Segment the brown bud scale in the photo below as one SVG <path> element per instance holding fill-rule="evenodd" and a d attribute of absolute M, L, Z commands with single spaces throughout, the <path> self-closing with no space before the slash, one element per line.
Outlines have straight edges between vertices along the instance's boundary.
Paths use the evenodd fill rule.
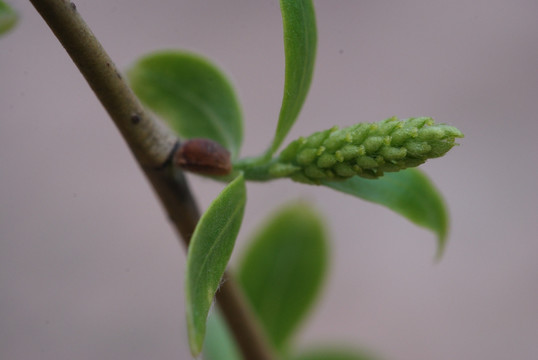
<path fill-rule="evenodd" d="M 220 176 L 227 175 L 232 171 L 232 166 L 229 151 L 216 142 L 208 139 L 200 138 L 182 142 L 174 157 L 174 164 L 185 170 L 204 175 L 211 175 Z"/>

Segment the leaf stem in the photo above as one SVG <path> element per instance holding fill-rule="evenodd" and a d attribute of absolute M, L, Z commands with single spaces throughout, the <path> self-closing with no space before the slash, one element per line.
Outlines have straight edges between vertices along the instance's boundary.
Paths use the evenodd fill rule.
<path fill-rule="evenodd" d="M 46 22 L 88 82 L 118 128 L 161 201 L 171 221 L 187 246 L 200 216 L 198 208 L 182 172 L 172 169 L 170 160 L 177 147 L 177 139 L 173 133 L 150 116 L 143 108 L 120 74 L 110 58 L 77 11 L 74 4 L 66 0 L 29 0 Z M 274 360 L 273 353 L 255 317 L 246 303 L 243 295 L 230 274 L 225 274 L 226 280 L 217 294 L 217 298 L 245 359 Z"/>
<path fill-rule="evenodd" d="M 276 178 L 270 174 L 269 171 L 270 167 L 278 160 L 274 158 L 271 162 L 260 161 L 260 158 L 244 158 L 237 161 L 233 163 L 233 169 L 236 171 L 242 171 L 246 179 L 253 181 L 267 181 Z"/>

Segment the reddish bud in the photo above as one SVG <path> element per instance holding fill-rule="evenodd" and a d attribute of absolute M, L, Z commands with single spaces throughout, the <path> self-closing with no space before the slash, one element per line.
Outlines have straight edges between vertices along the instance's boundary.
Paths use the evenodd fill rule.
<path fill-rule="evenodd" d="M 232 169 L 229 151 L 216 142 L 208 139 L 199 138 L 189 140 L 181 144 L 174 157 L 174 164 L 185 170 L 205 175 L 215 175 L 220 176 L 229 174 Z"/>

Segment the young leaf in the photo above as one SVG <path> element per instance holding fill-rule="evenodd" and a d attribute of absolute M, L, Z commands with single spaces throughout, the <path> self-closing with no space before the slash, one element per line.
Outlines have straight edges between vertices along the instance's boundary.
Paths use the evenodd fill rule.
<path fill-rule="evenodd" d="M 133 90 L 143 103 L 162 118 L 181 136 L 185 138 L 209 138 L 221 144 L 231 152 L 233 158 L 237 157 L 242 141 L 242 118 L 238 102 L 234 91 L 230 83 L 217 67 L 202 57 L 189 53 L 177 51 L 163 51 L 148 55 L 140 59 L 127 73 Z"/>
<path fill-rule="evenodd" d="M 440 258 L 444 250 L 448 226 L 448 217 L 447 210 L 441 195 L 424 173 L 417 169 L 409 169 L 395 173 L 388 173 L 376 180 L 364 179 L 356 176 L 346 180 L 336 182 L 322 181 L 322 184 L 339 191 L 376 203 L 383 205 L 402 215 L 418 225 L 429 229 L 437 234 L 438 242 L 437 257 Z"/>
<path fill-rule="evenodd" d="M 242 258 L 238 273 L 238 279 L 268 335 L 277 349 L 283 351 L 292 334 L 309 309 L 320 289 L 327 265 L 327 247 L 325 230 L 319 217 L 308 205 L 299 203 L 288 206 L 276 214 L 258 233 Z"/>
<path fill-rule="evenodd" d="M 276 133 L 268 153 L 272 154 L 277 150 L 296 120 L 308 93 L 313 73 L 316 53 L 317 35 L 314 7 L 311 0 L 280 0 L 283 21 L 285 56 L 285 76 L 284 93 Z"/>
<path fill-rule="evenodd" d="M 203 356 L 204 360 L 241 360 L 242 358 L 232 336 L 220 314 L 218 311 L 214 311 L 208 316 L 206 338 L 203 347 Z"/>
<path fill-rule="evenodd" d="M 380 360 L 376 357 L 374 357 L 368 353 L 360 352 L 353 350 L 334 348 L 321 348 L 323 349 L 310 350 L 298 356 L 292 358 L 292 360 Z"/>
<path fill-rule="evenodd" d="M 14 27 L 18 19 L 17 13 L 6 3 L 2 0 L 0 0 L 0 35 L 4 34 Z"/>
<path fill-rule="evenodd" d="M 239 175 L 236 179 L 229 184 L 213 202 L 201 218 L 194 232 L 188 249 L 185 291 L 186 295 L 186 314 L 191 351 L 195 356 L 200 353 L 205 335 L 206 321 L 212 301 L 230 257 L 242 220 L 246 199 L 246 190 L 243 176 Z"/>

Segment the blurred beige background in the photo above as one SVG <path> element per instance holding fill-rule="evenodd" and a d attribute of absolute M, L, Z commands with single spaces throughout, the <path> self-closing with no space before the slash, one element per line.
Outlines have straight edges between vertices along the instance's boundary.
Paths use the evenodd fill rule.
<path fill-rule="evenodd" d="M 319 32 L 317 67 L 309 98 L 289 139 L 333 126 L 380 120 L 393 115 L 404 117 L 427 115 L 459 127 L 467 136 L 448 156 L 422 166 L 443 192 L 451 209 L 452 227 L 446 255 L 440 264 L 434 264 L 435 237 L 383 208 L 326 189 L 304 186 L 283 180 L 268 184 L 249 184 L 247 212 L 234 257 L 266 214 L 289 200 L 300 198 L 310 201 L 326 216 L 332 239 L 332 264 L 326 290 L 297 340 L 299 345 L 342 343 L 367 347 L 392 360 L 537 359 L 538 347 L 537 139 L 538 129 L 538 3 L 534 1 L 436 1 L 316 1 Z M 0 41 L 0 358 L 8 360 L 45 359 L 190 359 L 186 337 L 183 298 L 185 255 L 153 195 L 120 136 L 62 48 L 26 0 L 10 0 L 23 16 L 18 28 Z M 215 60 L 229 74 L 239 93 L 246 122 L 243 155 L 256 155 L 270 142 L 278 114 L 283 84 L 283 47 L 278 1 L 189 1 L 95 0 L 77 2 L 77 7 L 119 67 L 125 69 L 140 55 L 163 47 L 195 50 Z M 189 180 L 203 207 L 207 206 L 222 186 L 193 176 Z"/>

